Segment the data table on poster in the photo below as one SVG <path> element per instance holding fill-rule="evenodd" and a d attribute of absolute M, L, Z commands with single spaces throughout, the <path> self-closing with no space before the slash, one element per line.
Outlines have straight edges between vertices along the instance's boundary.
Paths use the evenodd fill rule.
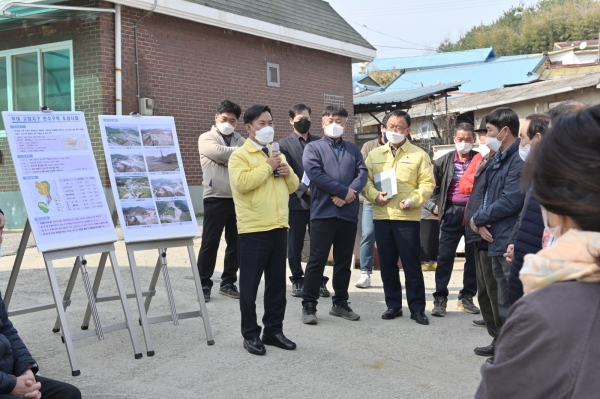
<path fill-rule="evenodd" d="M 80 112 L 2 112 L 3 119 L 17 177 L 38 250 L 42 252 L 117 241 L 117 236 L 112 221 L 91 145 L 84 114 Z"/>
<path fill-rule="evenodd" d="M 99 122 L 113 194 L 125 241 L 130 242 L 194 237 L 199 235 L 197 223 L 185 175 L 173 117 L 149 116 L 136 117 L 132 116 L 117 116 L 99 115 Z"/>

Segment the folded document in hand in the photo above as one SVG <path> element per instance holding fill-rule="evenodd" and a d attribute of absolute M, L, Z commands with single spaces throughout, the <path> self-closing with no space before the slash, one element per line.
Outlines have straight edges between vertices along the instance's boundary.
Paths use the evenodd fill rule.
<path fill-rule="evenodd" d="M 385 199 L 391 199 L 397 192 L 396 172 L 395 169 L 390 169 L 375 175 L 374 178 L 375 182 L 374 183 L 375 189 L 381 192 L 386 192 Z"/>

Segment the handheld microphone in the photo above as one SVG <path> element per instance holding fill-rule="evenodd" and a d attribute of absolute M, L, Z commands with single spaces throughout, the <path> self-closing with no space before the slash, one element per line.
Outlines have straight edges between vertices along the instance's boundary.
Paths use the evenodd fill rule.
<path fill-rule="evenodd" d="M 271 142 L 271 147 L 272 155 L 279 155 L 280 153 L 280 147 L 278 143 L 274 142 L 272 144 Z M 276 169 L 273 174 L 274 177 L 278 177 L 280 176 Z"/>

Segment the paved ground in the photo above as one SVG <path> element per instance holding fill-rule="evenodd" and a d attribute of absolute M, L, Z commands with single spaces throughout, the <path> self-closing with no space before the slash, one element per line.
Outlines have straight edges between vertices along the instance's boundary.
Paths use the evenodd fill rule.
<path fill-rule="evenodd" d="M 76 384 L 87 398 L 210 398 L 214 397 L 283 398 L 329 397 L 334 398 L 463 398 L 472 397 L 480 381 L 479 368 L 485 359 L 473 354 L 472 347 L 487 344 L 491 341 L 485 329 L 472 326 L 470 321 L 478 317 L 455 310 L 456 300 L 462 277 L 462 263 L 457 261 L 450 285 L 449 313 L 444 319 L 430 317 L 431 326 L 420 326 L 406 316 L 392 321 L 384 321 L 379 317 L 385 309 L 381 280 L 378 271 L 373 276 L 374 287 L 364 290 L 350 286 L 351 307 L 362 316 L 357 323 L 328 316 L 329 300 L 322 300 L 319 306 L 319 325 L 309 326 L 300 323 L 301 301 L 288 295 L 284 332 L 299 345 L 292 353 L 268 346 L 265 357 L 251 356 L 242 347 L 238 301 L 213 293 L 213 299 L 207 305 L 215 340 L 215 346 L 207 346 L 200 319 L 181 320 L 179 327 L 166 322 L 150 326 L 157 355 L 136 360 L 126 330 L 107 333 L 103 342 L 92 338 L 75 341 L 75 347 L 82 374 L 78 377 L 71 377 L 68 359 L 59 335 L 51 332 L 57 313 L 52 310 L 14 317 L 13 322 L 38 362 L 44 375 Z M 26 250 L 24 265 L 11 304 L 12 309 L 50 302 L 51 294 L 42 258 L 34 247 Z M 184 248 L 169 251 L 169 264 L 174 295 L 180 311 L 198 309 L 189 262 Z M 18 231 L 6 234 L 5 257 L 0 258 L 0 290 L 4 291 L 14 260 L 19 238 Z M 86 304 L 85 290 L 79 277 L 68 314 L 71 330 L 75 332 L 81 323 Z M 114 302 L 98 304 L 101 320 L 105 326 L 123 320 L 120 304 Z M 139 252 L 137 259 L 143 284 L 148 284 L 156 258 L 156 252 Z M 168 307 L 161 278 L 149 315 L 167 314 Z M 123 241 L 116 244 L 120 269 L 128 289 L 133 291 Z M 65 287 L 73 260 L 56 263 L 60 287 Z M 427 314 L 431 311 L 435 272 L 424 272 L 428 299 Z M 101 286 L 101 293 L 116 293 L 113 276 L 108 270 Z M 134 300 L 129 300 L 134 317 L 138 309 Z M 89 256 L 89 265 L 97 264 L 99 256 Z M 262 286 L 260 287 L 258 310 L 262 313 Z M 352 284 L 359 278 L 359 270 L 353 270 Z M 137 331 L 142 347 L 144 342 L 139 327 Z M 326 273 L 331 276 L 332 267 L 326 267 Z M 217 265 L 222 264 L 222 250 Z M 194 243 L 198 251 L 200 239 Z"/>

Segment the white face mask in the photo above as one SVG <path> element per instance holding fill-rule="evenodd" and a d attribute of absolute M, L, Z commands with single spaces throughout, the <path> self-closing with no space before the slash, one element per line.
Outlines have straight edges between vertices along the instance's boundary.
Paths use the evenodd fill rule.
<path fill-rule="evenodd" d="M 462 154 L 466 154 L 470 152 L 472 149 L 473 145 L 470 143 L 465 143 L 461 142 L 459 143 L 455 143 L 455 147 L 458 152 Z"/>
<path fill-rule="evenodd" d="M 477 149 L 477 151 L 482 155 L 480 156 L 484 157 L 489 154 L 490 150 L 485 144 L 480 144 Z"/>
<path fill-rule="evenodd" d="M 336 123 L 332 123 L 332 124 L 326 126 L 325 128 L 325 132 L 328 137 L 335 139 L 340 137 L 343 133 L 344 127 Z"/>
<path fill-rule="evenodd" d="M 404 134 L 391 131 L 388 131 L 384 133 L 387 139 L 387 140 L 393 144 L 398 144 L 405 140 L 406 136 Z"/>
<path fill-rule="evenodd" d="M 562 220 L 561 218 L 561 222 L 558 226 L 550 227 L 549 228 L 548 221 L 548 213 L 546 209 L 542 206 L 541 207 L 541 212 L 544 224 L 546 230 L 549 231 L 552 236 L 556 238 L 560 237 L 562 235 Z"/>
<path fill-rule="evenodd" d="M 530 144 L 528 144 L 522 147 L 519 147 L 519 155 L 521 159 L 522 159 L 525 163 L 530 152 Z"/>
<path fill-rule="evenodd" d="M 269 144 L 273 142 L 274 136 L 274 131 L 273 127 L 269 126 L 266 126 L 261 129 L 257 131 L 251 126 L 252 128 L 255 132 L 255 138 L 260 144 L 265 145 Z"/>
<path fill-rule="evenodd" d="M 227 136 L 233 133 L 234 129 L 234 128 L 230 123 L 226 122 L 219 122 L 221 123 L 217 123 L 217 129 L 218 129 L 220 133 Z"/>
<path fill-rule="evenodd" d="M 502 145 L 502 143 L 506 137 L 506 134 L 503 139 L 499 141 L 496 137 L 490 138 L 492 137 L 486 137 L 486 144 L 489 148 L 491 150 L 495 152 L 499 151 Z"/>

